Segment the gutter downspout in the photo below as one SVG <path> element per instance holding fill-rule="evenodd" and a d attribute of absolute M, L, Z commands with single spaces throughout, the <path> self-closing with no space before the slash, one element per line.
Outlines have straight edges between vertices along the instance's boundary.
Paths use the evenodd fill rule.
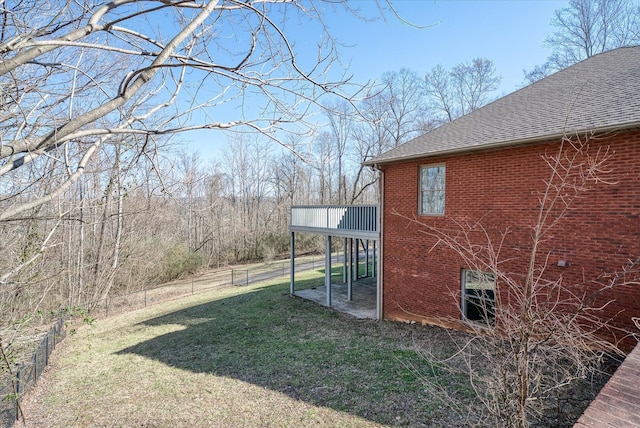
<path fill-rule="evenodd" d="M 376 320 L 383 320 L 383 264 L 384 256 L 383 233 L 384 221 L 383 223 L 384 201 L 384 173 L 376 163 L 373 167 L 378 170 L 380 177 L 380 199 L 377 222 L 378 222 L 379 240 L 379 245 L 377 269 L 376 275 L 377 279 L 376 304 Z"/>

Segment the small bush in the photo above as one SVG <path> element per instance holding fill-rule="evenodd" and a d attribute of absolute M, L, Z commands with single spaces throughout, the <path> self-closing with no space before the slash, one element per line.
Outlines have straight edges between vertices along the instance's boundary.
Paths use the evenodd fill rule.
<path fill-rule="evenodd" d="M 196 272 L 196 270 L 202 266 L 202 258 L 200 254 L 192 252 L 183 244 L 177 244 L 170 248 L 169 248 L 165 256 L 163 266 L 163 272 L 161 278 L 162 281 L 170 281 L 178 278 L 185 274 L 191 274 Z"/>
<path fill-rule="evenodd" d="M 279 255 L 289 253 L 290 238 L 288 233 L 280 233 L 272 232 L 263 237 L 260 247 L 260 251 L 262 258 L 266 261 L 272 261 Z"/>

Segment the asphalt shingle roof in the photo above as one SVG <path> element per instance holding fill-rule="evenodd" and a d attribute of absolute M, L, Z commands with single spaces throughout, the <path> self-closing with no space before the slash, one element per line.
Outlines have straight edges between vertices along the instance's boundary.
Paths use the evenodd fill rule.
<path fill-rule="evenodd" d="M 446 124 L 365 162 L 370 165 L 444 154 L 547 140 L 568 134 L 585 131 L 600 131 L 624 129 L 640 126 L 640 46 L 620 48 L 596 55 L 497 100 L 475 111 Z"/>

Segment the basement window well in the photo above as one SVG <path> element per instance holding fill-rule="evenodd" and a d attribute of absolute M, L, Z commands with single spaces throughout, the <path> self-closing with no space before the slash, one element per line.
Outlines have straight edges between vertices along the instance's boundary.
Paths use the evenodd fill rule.
<path fill-rule="evenodd" d="M 491 273 L 482 272 L 466 269 L 462 269 L 462 296 L 461 303 L 462 315 L 464 320 L 483 322 L 487 324 L 491 324 L 495 318 L 495 275 Z"/>

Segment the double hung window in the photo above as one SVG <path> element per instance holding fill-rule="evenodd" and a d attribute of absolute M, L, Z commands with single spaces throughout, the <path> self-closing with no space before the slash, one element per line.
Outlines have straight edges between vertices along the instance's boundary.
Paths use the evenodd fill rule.
<path fill-rule="evenodd" d="M 420 168 L 420 214 L 425 215 L 443 215 L 445 207 L 445 165 L 428 165 Z"/>

